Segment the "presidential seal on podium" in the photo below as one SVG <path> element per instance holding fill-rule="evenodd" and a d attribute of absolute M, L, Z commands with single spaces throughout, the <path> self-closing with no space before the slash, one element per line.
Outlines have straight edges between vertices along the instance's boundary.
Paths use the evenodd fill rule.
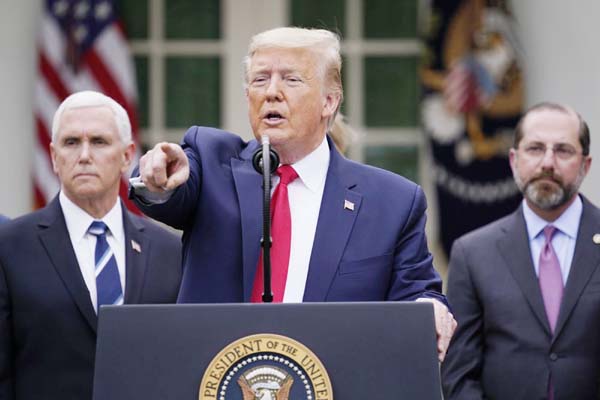
<path fill-rule="evenodd" d="M 199 400 L 333 400 L 332 386 L 328 375 L 322 363 L 314 353 L 300 342 L 285 336 L 266 333 L 243 337 L 228 345 L 215 356 L 204 373 L 199 390 Z"/>

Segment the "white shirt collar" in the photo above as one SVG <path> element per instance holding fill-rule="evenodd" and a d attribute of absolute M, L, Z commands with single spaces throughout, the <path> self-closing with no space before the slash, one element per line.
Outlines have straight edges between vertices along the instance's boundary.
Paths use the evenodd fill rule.
<path fill-rule="evenodd" d="M 59 195 L 59 200 L 64 216 L 69 235 L 73 243 L 77 243 L 84 238 L 91 223 L 96 219 L 89 214 L 74 203 L 61 191 Z M 101 219 L 107 226 L 111 234 L 118 243 L 124 243 L 124 235 L 123 220 L 121 203 L 118 198 L 116 203 L 108 213 Z"/>
<path fill-rule="evenodd" d="M 316 192 L 324 186 L 330 159 L 330 154 L 329 147 L 326 136 L 325 136 L 321 144 L 313 151 L 305 157 L 292 165 L 299 177 L 309 190 Z"/>
<path fill-rule="evenodd" d="M 576 239 L 579 227 L 583 206 L 581 198 L 577 194 L 576 198 L 570 206 L 553 222 L 551 224 L 557 228 L 561 232 L 573 239 Z M 529 239 L 530 241 L 536 238 L 549 222 L 545 220 L 538 215 L 530 208 L 525 200 L 523 200 L 523 211 L 526 223 Z"/>

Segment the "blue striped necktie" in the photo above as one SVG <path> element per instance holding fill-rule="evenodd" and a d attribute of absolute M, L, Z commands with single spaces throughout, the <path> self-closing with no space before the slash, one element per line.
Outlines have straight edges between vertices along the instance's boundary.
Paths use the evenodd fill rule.
<path fill-rule="evenodd" d="M 123 295 L 118 268 L 114 254 L 106 239 L 106 232 L 108 228 L 104 222 L 100 221 L 93 221 L 89 228 L 88 232 L 97 238 L 95 250 L 95 271 L 97 291 L 97 306 L 99 311 L 101 305 L 107 304 L 111 305 L 116 304 L 123 304 Z"/>

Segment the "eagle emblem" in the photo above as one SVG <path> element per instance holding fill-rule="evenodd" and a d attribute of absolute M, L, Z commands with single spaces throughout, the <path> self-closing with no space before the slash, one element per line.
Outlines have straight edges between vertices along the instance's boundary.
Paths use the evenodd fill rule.
<path fill-rule="evenodd" d="M 278 368 L 274 367 L 263 367 L 259 366 L 250 370 L 239 378 L 237 382 L 241 389 L 243 394 L 243 400 L 288 400 L 290 389 L 293 383 L 293 379 L 290 375 Z"/>

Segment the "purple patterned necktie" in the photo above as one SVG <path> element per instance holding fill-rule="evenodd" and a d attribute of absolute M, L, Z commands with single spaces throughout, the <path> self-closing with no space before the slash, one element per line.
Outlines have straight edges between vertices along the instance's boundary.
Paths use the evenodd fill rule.
<path fill-rule="evenodd" d="M 549 322 L 552 333 L 554 334 L 563 294 L 563 284 L 562 275 L 558 259 L 551 242 L 553 236 L 556 231 L 555 227 L 551 225 L 547 225 L 544 229 L 545 243 L 541 251 L 539 261 L 539 282 L 542 294 L 547 317 Z M 550 375 L 548 385 L 548 400 L 554 400 L 554 391 L 553 386 L 552 377 Z"/>
<path fill-rule="evenodd" d="M 539 263 L 539 282 L 546 312 L 552 333 L 554 333 L 559 312 L 563 293 L 563 284 L 561 271 L 559 262 L 551 242 L 552 237 L 557 229 L 553 226 L 549 225 L 544 228 L 545 242 L 540 254 Z"/>

